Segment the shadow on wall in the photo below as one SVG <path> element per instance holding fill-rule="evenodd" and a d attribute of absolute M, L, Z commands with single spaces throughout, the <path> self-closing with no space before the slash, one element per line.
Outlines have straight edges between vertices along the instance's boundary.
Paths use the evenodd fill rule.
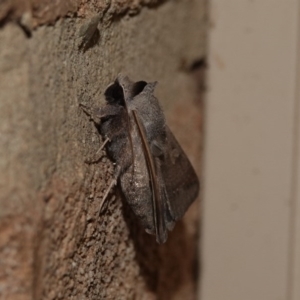
<path fill-rule="evenodd" d="M 149 235 L 140 224 L 128 205 L 123 198 L 123 210 L 124 218 L 128 227 L 135 248 L 136 260 L 140 268 L 140 273 L 148 289 L 156 295 L 158 299 L 179 299 L 180 290 L 184 289 L 184 285 L 192 281 L 194 286 L 192 292 L 195 293 L 197 281 L 197 272 L 194 270 L 198 270 L 197 249 L 198 238 L 187 234 L 185 226 L 183 221 L 178 221 L 175 226 L 172 232 L 169 232 L 167 243 L 160 245 L 157 243 L 154 235 Z"/>

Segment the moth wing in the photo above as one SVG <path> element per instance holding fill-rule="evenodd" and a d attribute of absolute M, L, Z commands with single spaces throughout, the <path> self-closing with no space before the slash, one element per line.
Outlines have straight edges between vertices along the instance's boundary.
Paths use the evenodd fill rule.
<path fill-rule="evenodd" d="M 164 243 L 167 239 L 167 233 L 165 216 L 166 210 L 166 196 L 163 185 L 161 185 L 161 179 L 159 165 L 156 158 L 152 155 L 149 143 L 148 142 L 144 126 L 139 119 L 138 113 L 134 110 L 132 110 L 135 122 L 140 134 L 141 139 L 148 171 L 149 173 L 150 183 L 152 191 L 152 198 L 153 218 L 155 230 L 156 238 L 158 243 Z"/>
<path fill-rule="evenodd" d="M 199 180 L 189 160 L 174 136 L 166 124 L 165 131 L 166 129 L 166 145 L 163 163 L 161 163 L 161 174 L 164 185 L 169 211 L 172 219 L 175 221 L 182 218 L 184 214 L 190 205 L 197 197 L 199 190 Z M 172 226 L 171 223 L 168 228 Z"/>

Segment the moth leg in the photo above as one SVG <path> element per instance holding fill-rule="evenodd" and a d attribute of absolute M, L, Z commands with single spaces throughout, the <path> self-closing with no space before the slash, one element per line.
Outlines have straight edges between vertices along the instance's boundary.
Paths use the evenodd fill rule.
<path fill-rule="evenodd" d="M 99 149 L 97 150 L 96 155 L 99 154 L 99 153 L 110 140 L 108 137 L 107 137 Z"/>
<path fill-rule="evenodd" d="M 107 138 L 105 140 L 95 154 L 93 158 L 85 160 L 85 163 L 90 164 L 96 163 L 97 162 L 101 159 L 102 155 L 101 153 L 99 156 L 99 154 L 101 151 L 110 140 L 111 139 Z"/>
<path fill-rule="evenodd" d="M 79 105 L 84 112 L 90 117 L 95 124 L 99 125 L 101 122 L 101 118 L 107 117 L 110 116 L 118 115 L 122 112 L 123 108 L 122 106 L 118 105 L 119 106 L 114 105 L 110 105 L 108 104 L 102 107 L 98 108 L 89 107 L 81 103 Z"/>
<path fill-rule="evenodd" d="M 102 208 L 105 201 L 108 195 L 112 189 L 113 187 L 117 185 L 117 180 L 119 176 L 121 171 L 121 167 L 120 166 L 116 166 L 118 167 L 116 168 L 114 176 L 109 185 L 101 201 L 100 206 L 99 213 L 101 213 Z"/>
<path fill-rule="evenodd" d="M 92 119 L 94 123 L 99 124 L 100 124 L 101 120 L 101 118 L 97 113 L 97 109 L 89 107 L 81 103 L 79 105 L 80 107 L 84 112 L 85 113 Z"/>

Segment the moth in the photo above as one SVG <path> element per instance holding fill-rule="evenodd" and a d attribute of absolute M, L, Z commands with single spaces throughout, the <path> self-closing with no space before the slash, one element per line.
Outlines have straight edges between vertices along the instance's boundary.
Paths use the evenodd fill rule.
<path fill-rule="evenodd" d="M 157 99 L 154 95 L 154 89 L 158 82 L 132 81 L 126 76 L 118 75 L 115 81 L 108 86 L 104 94 L 106 101 L 106 106 L 95 108 L 90 115 L 98 127 L 101 135 L 105 138 L 104 144 L 110 158 L 115 162 L 115 169 L 113 179 L 102 200 L 103 202 L 113 186 L 119 184 L 127 202 L 145 229 L 147 233 L 156 235 L 157 242 L 161 244 L 166 242 L 168 234 L 173 228 L 176 221 L 180 219 L 197 196 L 199 191 L 199 181 L 195 172 L 187 157 L 167 125 L 165 117 Z"/>

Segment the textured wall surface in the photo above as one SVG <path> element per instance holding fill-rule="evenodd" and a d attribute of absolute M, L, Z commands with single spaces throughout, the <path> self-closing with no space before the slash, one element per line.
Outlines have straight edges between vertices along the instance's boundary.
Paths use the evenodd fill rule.
<path fill-rule="evenodd" d="M 199 95 L 201 79 L 195 67 L 204 54 L 205 6 L 203 0 L 158 2 L 154 1 L 114 1 L 110 2 L 86 1 L 8 1 L 0 2 L 0 237 L 0 299 L 191 299 L 195 297 L 197 269 L 198 203 L 193 204 L 183 221 L 178 222 L 165 245 L 157 245 L 154 237 L 145 233 L 123 200 L 117 187 L 110 195 L 100 215 L 99 210 L 100 201 L 112 177 L 113 165 L 103 152 L 97 163 L 88 164 L 84 161 L 93 157 L 103 142 L 94 125 L 79 107 L 79 102 L 93 107 L 103 104 L 103 91 L 120 71 L 137 80 L 159 81 L 156 93 L 165 109 L 169 123 L 198 172 L 200 168 L 201 140 L 202 135 L 201 102 Z M 98 25 L 99 31 L 91 41 L 89 47 L 80 48 L 82 41 L 80 28 L 98 13 L 101 19 Z"/>

